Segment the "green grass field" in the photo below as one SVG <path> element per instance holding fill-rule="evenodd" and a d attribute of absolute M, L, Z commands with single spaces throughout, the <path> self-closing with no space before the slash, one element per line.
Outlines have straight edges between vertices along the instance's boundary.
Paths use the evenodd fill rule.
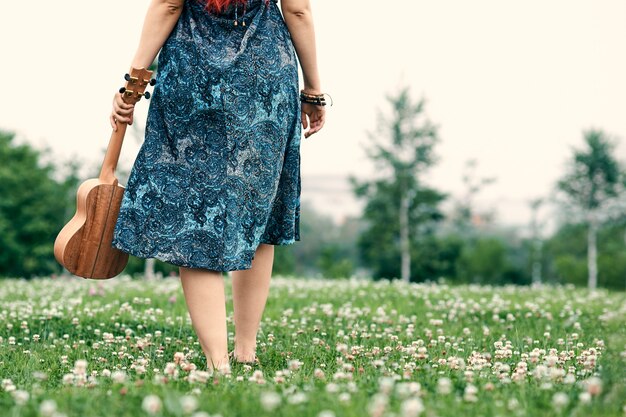
<path fill-rule="evenodd" d="M 625 416 L 626 304 L 624 293 L 594 292 L 568 287 L 491 287 L 346 280 L 338 281 L 274 278 L 258 339 L 259 366 L 233 365 L 231 374 L 209 375 L 186 310 L 179 281 L 175 278 L 149 282 L 120 277 L 104 282 L 75 279 L 0 280 L 0 416 L 192 416 L 196 417 L 263 416 L 331 417 L 336 416 L 460 417 L 515 416 Z M 234 331 L 230 279 L 226 277 L 231 350 Z"/>

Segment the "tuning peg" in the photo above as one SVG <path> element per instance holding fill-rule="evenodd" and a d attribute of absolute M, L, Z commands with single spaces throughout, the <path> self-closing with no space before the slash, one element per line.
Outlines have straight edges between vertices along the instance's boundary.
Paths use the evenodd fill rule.
<path fill-rule="evenodd" d="M 143 93 L 143 94 L 146 99 L 150 99 L 151 95 L 150 93 L 146 91 L 146 92 Z"/>
<path fill-rule="evenodd" d="M 126 81 L 130 81 L 130 74 L 126 73 L 124 76 L 124 78 Z"/>
<path fill-rule="evenodd" d="M 156 84 L 156 78 L 155 80 L 154 78 L 150 80 L 150 85 L 153 86 Z"/>
<path fill-rule="evenodd" d="M 126 90 L 126 89 L 125 87 L 121 87 L 119 90 L 119 91 L 122 95 Z"/>

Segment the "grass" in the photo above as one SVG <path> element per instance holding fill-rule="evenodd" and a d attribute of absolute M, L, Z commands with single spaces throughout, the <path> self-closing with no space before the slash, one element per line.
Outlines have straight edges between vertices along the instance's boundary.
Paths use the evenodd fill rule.
<path fill-rule="evenodd" d="M 608 417 L 625 415 L 626 395 L 624 368 L 626 357 L 625 294 L 600 290 L 593 292 L 568 286 L 515 287 L 451 286 L 444 284 L 405 284 L 399 281 L 318 280 L 274 278 L 258 338 L 257 352 L 261 367 L 233 366 L 231 375 L 207 375 L 205 361 L 190 324 L 178 279 L 172 278 L 149 282 L 120 277 L 104 282 L 63 279 L 0 280 L 0 416 L 209 416 L 384 417 L 561 416 Z M 234 334 L 230 278 L 226 278 L 230 348 Z"/>

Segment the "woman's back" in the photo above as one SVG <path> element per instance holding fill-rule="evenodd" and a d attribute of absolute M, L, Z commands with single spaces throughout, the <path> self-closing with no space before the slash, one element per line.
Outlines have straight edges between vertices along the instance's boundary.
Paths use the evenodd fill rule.
<path fill-rule="evenodd" d="M 275 1 L 251 0 L 244 6 L 232 7 L 220 14 L 209 13 L 199 0 L 186 0 L 180 17 L 162 48 L 158 62 L 157 82 L 149 109 L 145 140 L 130 177 L 114 238 L 119 248 L 145 256 L 157 257 L 178 265 L 221 270 L 245 269 L 250 267 L 258 243 L 282 244 L 299 240 L 300 182 L 300 110 L 297 60 L 288 30 Z"/>

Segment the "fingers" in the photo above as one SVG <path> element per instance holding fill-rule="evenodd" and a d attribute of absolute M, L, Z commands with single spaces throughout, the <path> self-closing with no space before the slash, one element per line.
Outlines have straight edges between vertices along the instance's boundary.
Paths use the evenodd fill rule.
<path fill-rule="evenodd" d="M 114 131 L 117 131 L 117 122 L 123 122 L 129 124 L 133 124 L 134 104 L 129 104 L 123 101 L 121 93 L 116 93 L 114 96 L 112 108 L 112 112 L 110 117 L 110 121 Z"/>
<path fill-rule="evenodd" d="M 316 133 L 320 131 L 324 125 L 325 121 L 325 115 L 323 109 L 321 110 L 317 110 L 310 115 L 309 114 L 309 119 L 310 123 L 309 124 L 310 128 L 304 133 L 305 139 Z"/>
<path fill-rule="evenodd" d="M 121 114 L 113 112 L 113 117 L 119 122 L 130 124 L 132 123 L 132 115 L 129 116 L 125 116 Z"/>
<path fill-rule="evenodd" d="M 325 121 L 325 108 L 306 103 L 302 103 L 302 125 L 303 129 L 307 129 L 304 133 L 305 139 L 316 133 L 320 131 L 324 125 Z"/>

